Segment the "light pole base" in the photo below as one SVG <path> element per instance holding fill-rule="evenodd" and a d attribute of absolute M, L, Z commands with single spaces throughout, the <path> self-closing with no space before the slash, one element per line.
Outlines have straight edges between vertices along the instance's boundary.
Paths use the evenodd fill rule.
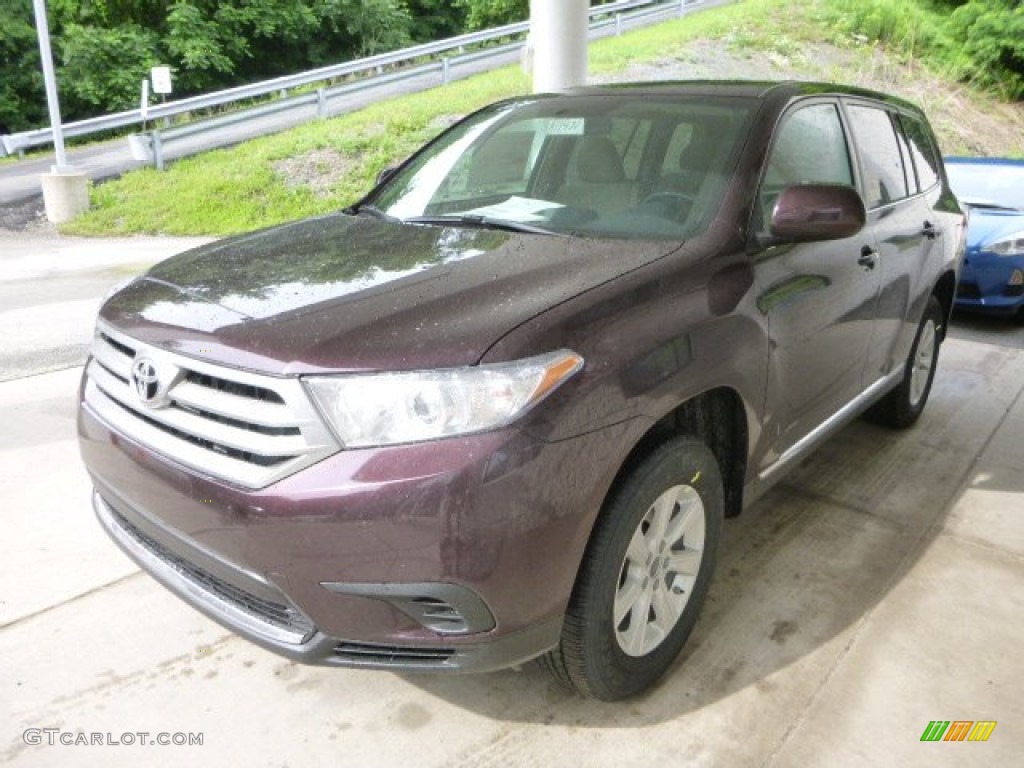
<path fill-rule="evenodd" d="M 46 215 L 48 220 L 53 223 L 61 223 L 69 220 L 89 208 L 88 180 L 85 174 L 72 171 L 55 172 L 40 175 Z"/>

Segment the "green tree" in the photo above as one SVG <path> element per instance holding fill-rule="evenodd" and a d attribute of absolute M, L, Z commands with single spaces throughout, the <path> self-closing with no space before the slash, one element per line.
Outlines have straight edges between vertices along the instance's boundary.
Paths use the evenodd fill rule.
<path fill-rule="evenodd" d="M 60 45 L 61 59 L 59 78 L 62 100 L 69 114 L 88 112 L 104 113 L 131 108 L 139 103 L 140 80 L 148 73 L 149 68 L 161 62 L 161 52 L 157 33 L 132 22 L 108 28 L 72 23 L 64 28 Z"/>
<path fill-rule="evenodd" d="M 412 19 L 404 2 L 397 0 L 325 0 L 318 11 L 325 27 L 333 32 L 330 37 L 335 47 L 331 61 L 340 61 L 352 56 L 361 57 L 403 47 L 411 41 Z M 346 53 L 338 57 L 339 49 L 344 49 Z"/>
<path fill-rule="evenodd" d="M 1024 99 L 1024 6 L 1017 0 L 969 0 L 951 13 L 948 28 L 960 45 L 957 65 L 962 77 L 973 80 L 1011 99 Z"/>
<path fill-rule="evenodd" d="M 45 123 L 46 108 L 45 93 L 41 71 L 36 32 L 34 25 L 31 0 L 0 0 L 0 87 L 0 133 L 24 130 Z"/>
<path fill-rule="evenodd" d="M 466 30 L 472 30 L 484 29 L 524 20 L 529 18 L 529 0 L 456 0 L 456 6 L 464 9 L 466 16 Z"/>
<path fill-rule="evenodd" d="M 415 42 L 427 42 L 442 39 L 460 34 L 465 30 L 465 19 L 457 4 L 454 7 L 450 0 L 407 0 L 406 4 L 411 20 L 410 34 Z"/>

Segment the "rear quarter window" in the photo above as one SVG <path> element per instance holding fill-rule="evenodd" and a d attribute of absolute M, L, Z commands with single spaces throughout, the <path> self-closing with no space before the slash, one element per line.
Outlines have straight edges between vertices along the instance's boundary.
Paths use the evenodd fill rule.
<path fill-rule="evenodd" d="M 902 114 L 899 119 L 903 127 L 908 143 L 913 166 L 916 172 L 920 188 L 923 192 L 938 183 L 939 156 L 929 131 L 919 119 Z"/>

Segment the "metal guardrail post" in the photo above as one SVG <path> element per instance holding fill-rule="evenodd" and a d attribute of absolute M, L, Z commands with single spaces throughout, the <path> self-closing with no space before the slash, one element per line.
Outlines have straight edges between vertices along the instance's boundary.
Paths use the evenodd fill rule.
<path fill-rule="evenodd" d="M 152 133 L 152 145 L 155 167 L 160 171 L 164 171 L 165 167 L 163 153 L 162 141 L 159 129 L 155 129 Z"/>
<path fill-rule="evenodd" d="M 317 98 L 317 114 L 319 118 L 324 118 L 328 117 L 327 93 L 326 88 L 321 87 L 316 90 Z"/>
<path fill-rule="evenodd" d="M 615 32 L 615 36 L 621 36 L 622 32 L 622 15 L 619 13 L 615 13 L 615 26 L 616 30 Z"/>
<path fill-rule="evenodd" d="M 450 81 L 450 68 L 451 66 L 449 57 L 442 57 L 442 84 L 447 85 Z"/>

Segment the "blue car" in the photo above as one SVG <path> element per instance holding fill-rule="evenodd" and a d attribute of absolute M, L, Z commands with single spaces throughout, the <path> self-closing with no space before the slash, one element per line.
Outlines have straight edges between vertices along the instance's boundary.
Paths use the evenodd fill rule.
<path fill-rule="evenodd" d="M 1018 321 L 1024 321 L 1024 159 L 949 157 L 944 161 L 951 186 L 962 205 L 969 209 L 969 222 L 966 255 L 955 302 L 957 308 L 1015 317 Z"/>

